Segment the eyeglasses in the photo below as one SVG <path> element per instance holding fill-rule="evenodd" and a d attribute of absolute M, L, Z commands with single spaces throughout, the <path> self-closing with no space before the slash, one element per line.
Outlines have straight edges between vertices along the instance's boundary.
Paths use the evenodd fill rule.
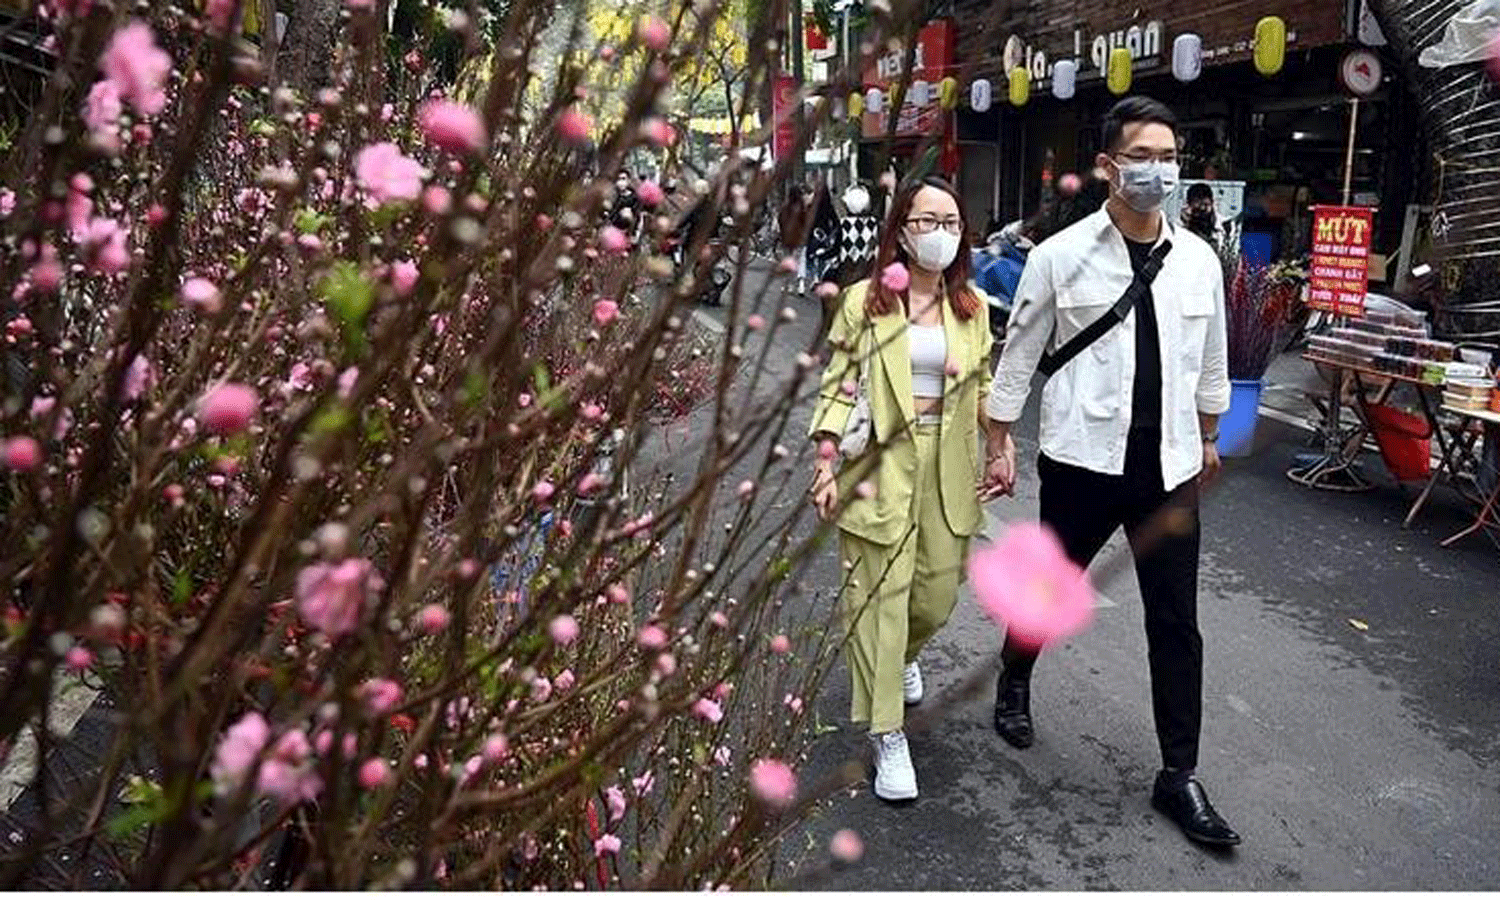
<path fill-rule="evenodd" d="M 909 229 L 918 234 L 931 234 L 940 227 L 952 234 L 959 234 L 962 230 L 962 220 L 958 217 L 951 217 L 942 219 L 929 215 L 925 215 L 906 219 L 905 224 Z"/>
<path fill-rule="evenodd" d="M 1173 164 L 1179 162 L 1177 151 L 1166 151 L 1159 154 L 1154 154 L 1147 152 L 1119 154 L 1119 158 L 1127 163 L 1137 164 L 1155 162 L 1166 164 Z"/>

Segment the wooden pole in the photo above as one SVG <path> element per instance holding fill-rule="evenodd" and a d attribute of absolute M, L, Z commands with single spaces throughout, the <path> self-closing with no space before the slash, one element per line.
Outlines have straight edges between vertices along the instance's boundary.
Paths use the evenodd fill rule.
<path fill-rule="evenodd" d="M 1360 101 L 1358 97 L 1351 98 L 1348 135 L 1344 167 L 1343 194 L 1343 205 L 1348 206 L 1351 201 L 1353 166 L 1355 152 L 1359 109 Z"/>

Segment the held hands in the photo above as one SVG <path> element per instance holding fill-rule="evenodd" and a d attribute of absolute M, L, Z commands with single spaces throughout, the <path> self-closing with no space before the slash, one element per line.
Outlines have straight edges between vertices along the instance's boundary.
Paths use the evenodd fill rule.
<path fill-rule="evenodd" d="M 1000 497 L 1013 495 L 1016 481 L 1016 452 L 1013 440 L 1007 431 L 1002 438 L 989 437 L 986 442 L 986 462 L 985 471 L 979 487 L 980 500 L 986 502 Z"/>

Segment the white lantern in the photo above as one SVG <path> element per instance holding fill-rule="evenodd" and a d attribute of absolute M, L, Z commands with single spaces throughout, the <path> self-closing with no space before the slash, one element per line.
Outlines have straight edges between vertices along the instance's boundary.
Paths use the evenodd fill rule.
<path fill-rule="evenodd" d="M 1202 39 L 1198 34 L 1184 33 L 1174 39 L 1172 51 L 1172 71 L 1175 78 L 1182 82 L 1191 82 L 1198 78 L 1202 70 Z"/>
<path fill-rule="evenodd" d="M 911 83 L 908 92 L 908 98 L 911 103 L 918 106 L 925 106 L 929 101 L 929 85 L 926 81 L 916 80 Z"/>
<path fill-rule="evenodd" d="M 1077 63 L 1073 60 L 1061 60 L 1054 65 L 1052 76 L 1052 92 L 1057 99 L 1066 100 L 1073 98 L 1076 91 Z"/>
<path fill-rule="evenodd" d="M 867 91 L 865 99 L 865 107 L 867 112 L 878 115 L 882 112 L 884 99 L 882 91 L 878 88 L 872 88 Z"/>
<path fill-rule="evenodd" d="M 992 102 L 992 85 L 987 79 L 980 79 L 973 82 L 970 89 L 970 104 L 972 109 L 977 112 L 985 112 L 989 110 Z"/>

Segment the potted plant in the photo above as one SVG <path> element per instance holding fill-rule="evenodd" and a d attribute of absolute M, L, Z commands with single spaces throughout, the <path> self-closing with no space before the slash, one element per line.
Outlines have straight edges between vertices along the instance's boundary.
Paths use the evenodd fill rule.
<path fill-rule="evenodd" d="M 1226 310 L 1228 370 L 1232 388 L 1230 411 L 1220 420 L 1219 454 L 1228 457 L 1248 456 L 1253 449 L 1259 404 L 1266 373 L 1279 348 L 1288 313 L 1287 296 L 1295 294 L 1298 273 L 1288 266 L 1253 266 L 1241 260 L 1234 263 L 1233 276 L 1227 277 Z"/>

